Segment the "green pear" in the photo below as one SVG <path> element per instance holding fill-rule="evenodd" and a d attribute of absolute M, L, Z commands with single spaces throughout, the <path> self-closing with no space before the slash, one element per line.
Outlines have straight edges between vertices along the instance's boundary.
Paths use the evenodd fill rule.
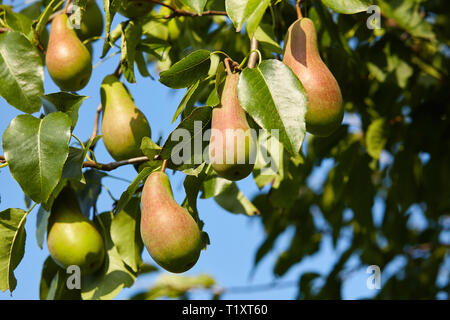
<path fill-rule="evenodd" d="M 155 4 L 149 1 L 143 0 L 122 0 L 118 11 L 120 14 L 126 17 L 131 19 L 141 17 L 145 15 L 151 11 Z"/>
<path fill-rule="evenodd" d="M 197 261 L 203 246 L 201 232 L 197 223 L 187 210 L 178 205 L 174 199 L 168 176 L 163 171 L 154 172 L 147 178 L 142 192 L 141 205 L 142 212 L 140 229 L 143 242 L 151 257 L 162 267 L 168 271 L 175 273 L 181 273 L 186 271 L 193 267 Z"/>
<path fill-rule="evenodd" d="M 239 74 L 230 74 L 226 78 L 221 97 L 221 104 L 217 107 L 213 109 L 212 117 L 211 132 L 212 132 L 209 146 L 209 153 L 210 161 L 214 170 L 222 177 L 233 181 L 240 180 L 249 175 L 252 171 L 254 166 L 256 151 L 255 141 L 247 121 L 245 112 L 239 104 L 237 93 L 237 86 L 239 79 Z"/>
<path fill-rule="evenodd" d="M 86 10 L 82 18 L 81 24 L 79 29 L 76 29 L 76 32 L 81 41 L 95 37 L 99 37 L 102 34 L 104 25 L 103 16 L 102 12 L 97 4 L 95 0 L 89 0 L 86 6 Z"/>
<path fill-rule="evenodd" d="M 151 131 L 150 126 L 145 116 L 136 106 L 130 94 L 121 81 L 113 75 L 106 76 L 101 85 L 101 96 L 103 109 L 103 113 L 101 130 L 105 147 L 113 158 L 117 161 L 142 156 L 142 152 L 140 148 L 142 137 L 151 137 Z"/>
<path fill-rule="evenodd" d="M 101 267 L 104 261 L 105 253 L 103 238 L 92 222 L 82 214 L 79 204 L 74 193 L 69 187 L 65 187 L 55 200 L 52 206 L 48 224 L 47 246 L 51 256 L 56 263 L 61 267 L 66 268 L 71 265 L 76 265 L 80 267 L 82 275 L 88 275 L 93 273 Z"/>
<path fill-rule="evenodd" d="M 62 13 L 55 17 L 51 24 L 50 35 L 46 57 L 46 63 L 49 74 L 56 84 L 64 91 L 76 91 L 85 87 L 89 81 L 92 70 L 91 57 L 88 50 L 79 39 L 70 23 L 66 14 Z"/>
<path fill-rule="evenodd" d="M 307 18 L 300 18 L 291 25 L 286 35 L 283 62 L 290 67 L 297 76 L 305 88 L 308 98 L 308 109 L 305 116 L 306 128 L 308 132 L 318 136 L 328 136 L 334 132 L 341 124 L 344 114 L 343 100 L 339 86 L 335 78 L 321 58 L 318 50 L 316 32 L 313 21 Z"/>

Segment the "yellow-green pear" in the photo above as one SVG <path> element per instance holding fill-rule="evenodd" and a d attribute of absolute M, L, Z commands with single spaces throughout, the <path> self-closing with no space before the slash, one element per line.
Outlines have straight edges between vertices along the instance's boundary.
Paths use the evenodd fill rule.
<path fill-rule="evenodd" d="M 88 0 L 86 7 L 86 10 L 82 18 L 80 27 L 79 29 L 75 29 L 78 36 L 82 41 L 95 37 L 98 37 L 102 35 L 104 25 L 103 16 L 102 12 L 95 0 Z"/>
<path fill-rule="evenodd" d="M 162 267 L 168 271 L 175 273 L 181 273 L 186 271 L 193 267 L 197 261 L 203 246 L 201 231 L 197 223 L 185 208 L 182 207 L 174 200 L 168 176 L 164 172 L 158 171 L 151 174 L 147 179 L 144 185 L 141 200 L 141 210 L 142 210 L 140 227 L 142 240 L 151 257 Z"/>
<path fill-rule="evenodd" d="M 213 109 L 211 129 L 211 137 L 209 147 L 209 155 L 212 166 L 217 173 L 224 178 L 235 181 L 243 179 L 251 173 L 254 167 L 256 150 L 255 140 L 246 118 L 246 114 L 239 103 L 237 93 L 237 86 L 239 79 L 239 74 L 229 73 L 226 78 L 221 97 L 221 104 L 217 107 Z"/>
<path fill-rule="evenodd" d="M 66 14 L 62 13 L 53 19 L 51 26 L 48 47 L 46 54 L 46 63 L 48 72 L 55 83 L 64 91 L 76 91 L 85 87 L 89 81 L 92 71 L 91 57 L 89 51 L 82 43 L 78 37 L 70 23 Z"/>
<path fill-rule="evenodd" d="M 101 131 L 103 138 L 104 145 L 112 157 L 117 161 L 143 156 L 140 148 L 141 142 L 144 137 L 151 137 L 151 131 L 150 126 L 145 116 L 136 106 L 130 94 L 121 81 L 114 75 L 107 75 L 104 79 L 101 85 L 101 96 L 103 111 Z"/>
<path fill-rule="evenodd" d="M 105 253 L 103 238 L 92 222 L 82 214 L 78 201 L 72 189 L 65 187 L 55 200 L 52 206 L 48 224 L 47 246 L 51 256 L 58 265 L 64 268 L 72 265 L 76 265 L 80 267 L 82 275 L 88 275 L 93 273 L 101 267 L 104 261 Z"/>
<path fill-rule="evenodd" d="M 136 18 L 141 17 L 145 15 L 151 11 L 155 4 L 149 1 L 145 0 L 122 0 L 118 11 L 120 14 L 128 18 Z"/>

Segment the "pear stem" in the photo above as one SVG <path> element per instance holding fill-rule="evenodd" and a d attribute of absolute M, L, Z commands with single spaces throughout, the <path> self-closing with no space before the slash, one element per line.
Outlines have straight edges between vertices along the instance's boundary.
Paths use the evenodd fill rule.
<path fill-rule="evenodd" d="M 167 160 L 164 160 L 162 164 L 161 171 L 162 172 L 164 172 L 166 168 L 167 164 Z"/>
<path fill-rule="evenodd" d="M 301 4 L 302 0 L 297 0 L 296 5 L 297 15 L 299 19 L 303 18 L 302 11 L 301 13 L 300 2 Z"/>
<path fill-rule="evenodd" d="M 64 8 L 64 13 L 67 14 L 68 12 L 69 6 L 71 2 L 71 0 L 67 0 Z"/>
<path fill-rule="evenodd" d="M 225 58 L 224 61 L 225 66 L 227 74 L 229 75 L 232 74 L 231 67 L 230 68 L 230 63 L 231 59 L 227 58 Z"/>

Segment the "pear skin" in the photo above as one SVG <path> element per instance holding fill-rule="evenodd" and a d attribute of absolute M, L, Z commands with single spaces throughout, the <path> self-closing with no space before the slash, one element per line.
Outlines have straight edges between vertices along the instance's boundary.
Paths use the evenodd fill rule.
<path fill-rule="evenodd" d="M 143 156 L 140 148 L 142 137 L 151 137 L 151 131 L 150 126 L 145 116 L 136 106 L 131 96 L 125 87 L 115 75 L 108 75 L 103 81 L 101 85 L 101 96 L 103 109 L 103 113 L 101 130 L 105 147 L 113 158 L 117 161 Z"/>
<path fill-rule="evenodd" d="M 133 19 L 134 18 L 142 17 L 151 11 L 155 4 L 149 1 L 143 0 L 123 0 L 119 8 L 118 12 L 125 17 Z"/>
<path fill-rule="evenodd" d="M 239 79 L 239 74 L 229 74 L 226 79 L 221 97 L 221 104 L 217 107 L 213 109 L 211 129 L 212 131 L 209 149 L 209 155 L 211 164 L 214 169 L 221 177 L 234 181 L 243 179 L 251 173 L 254 167 L 254 163 L 256 148 L 254 139 L 247 121 L 245 112 L 239 104 L 237 93 L 237 86 Z"/>
<path fill-rule="evenodd" d="M 193 267 L 197 261 L 203 246 L 201 232 L 197 223 L 187 210 L 178 205 L 174 200 L 168 176 L 163 172 L 154 172 L 147 178 L 142 192 L 141 205 L 142 214 L 141 217 L 141 236 L 147 250 L 156 263 L 168 271 L 175 273 L 181 273 L 186 271 Z"/>
<path fill-rule="evenodd" d="M 82 275 L 88 275 L 93 273 L 101 267 L 104 261 L 105 253 L 103 238 L 92 222 L 82 214 L 79 204 L 73 191 L 69 188 L 65 187 L 54 201 L 49 218 L 48 225 L 47 245 L 51 256 L 56 263 L 61 267 L 66 268 L 71 265 L 76 265 L 80 267 Z"/>
<path fill-rule="evenodd" d="M 329 136 L 340 126 L 344 115 L 343 101 L 340 88 L 335 78 L 321 58 L 318 49 L 316 31 L 313 21 L 307 18 L 301 18 L 294 22 L 288 30 L 285 40 L 285 44 L 283 62 L 293 70 L 303 85 L 307 93 L 308 99 L 308 109 L 305 116 L 306 128 L 308 132 L 318 136 Z"/>
<path fill-rule="evenodd" d="M 102 35 L 104 25 L 103 16 L 102 12 L 98 6 L 95 0 L 88 0 L 86 7 L 86 10 L 83 16 L 81 23 L 80 28 L 75 30 L 78 36 L 81 41 L 95 37 L 98 37 Z"/>
<path fill-rule="evenodd" d="M 50 35 L 46 57 L 46 63 L 49 74 L 55 83 L 64 91 L 76 91 L 85 87 L 89 81 L 92 71 L 91 57 L 89 52 L 79 39 L 71 25 L 66 14 L 62 13 L 55 17 L 51 24 Z"/>

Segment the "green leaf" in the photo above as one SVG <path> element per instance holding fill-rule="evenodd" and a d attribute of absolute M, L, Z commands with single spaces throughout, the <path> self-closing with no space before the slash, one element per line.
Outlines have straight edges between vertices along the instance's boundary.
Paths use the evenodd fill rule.
<path fill-rule="evenodd" d="M 88 97 L 74 94 L 67 92 L 59 92 L 57 93 L 48 94 L 39 98 L 41 99 L 45 115 L 55 112 L 60 111 L 65 113 L 71 118 L 72 122 L 71 128 L 74 128 L 77 122 L 78 118 L 78 112 L 81 105 Z"/>
<path fill-rule="evenodd" d="M 168 160 L 168 168 L 190 168 L 199 165 L 203 162 L 203 156 L 204 146 L 203 135 L 205 128 L 207 128 L 210 122 L 212 114 L 212 107 L 201 107 L 199 108 L 195 108 L 193 112 L 183 120 L 169 136 L 166 141 L 160 154 L 162 159 Z M 195 146 L 195 142 L 202 142 L 201 146 Z"/>
<path fill-rule="evenodd" d="M 373 4 L 375 4 L 374 1 L 364 0 L 322 0 L 323 3 L 330 8 L 337 12 L 345 14 L 352 14 L 360 12 L 367 11 L 368 7 Z"/>
<path fill-rule="evenodd" d="M 203 192 L 202 197 L 206 199 L 211 198 L 209 197 L 214 197 L 222 193 L 233 184 L 233 182 L 229 180 L 222 178 L 217 175 L 209 175 L 205 180 L 203 183 Z"/>
<path fill-rule="evenodd" d="M 105 14 L 105 29 L 106 37 L 109 41 L 110 37 L 110 32 L 111 26 L 113 19 L 119 8 L 122 0 L 103 0 L 103 6 Z"/>
<path fill-rule="evenodd" d="M 167 70 L 160 73 L 160 82 L 169 87 L 177 89 L 182 88 L 189 87 L 197 81 L 203 78 L 207 75 L 210 68 L 210 59 L 211 53 L 206 50 L 197 50 L 176 63 Z"/>
<path fill-rule="evenodd" d="M 116 41 L 121 37 L 123 30 L 124 22 L 123 22 L 119 24 L 110 32 L 109 37 L 106 37 L 104 41 L 101 57 L 99 58 L 104 58 L 109 51 L 113 46 Z"/>
<path fill-rule="evenodd" d="M 86 150 L 81 149 L 73 147 L 69 147 L 69 154 L 67 159 L 64 165 L 62 174 L 62 178 L 67 179 L 73 179 L 77 181 L 84 182 L 84 178 L 82 172 L 82 166 L 84 159 L 86 155 Z"/>
<path fill-rule="evenodd" d="M 151 161 L 156 155 L 158 155 L 162 149 L 159 145 L 154 142 L 148 137 L 144 137 L 141 142 L 141 146 L 140 148 L 144 155 L 148 157 Z"/>
<path fill-rule="evenodd" d="M 142 262 L 141 258 L 141 254 L 143 247 L 143 243 L 140 234 L 140 198 L 132 198 L 123 210 L 119 211 L 115 216 L 111 224 L 111 236 L 112 240 L 124 262 L 135 272 L 137 272 L 139 267 Z"/>
<path fill-rule="evenodd" d="M 68 156 L 69 151 L 70 129 L 71 122 L 69 116 L 61 112 L 56 112 L 48 115 L 42 119 L 38 119 L 30 115 L 20 115 L 13 119 L 4 132 L 2 143 L 5 156 L 8 162 L 11 174 L 21 187 L 25 194 L 38 203 L 47 201 L 51 193 L 58 183 L 61 176 L 64 164 Z"/>
<path fill-rule="evenodd" d="M 40 36 L 46 27 L 46 25 L 52 13 L 59 8 L 60 8 L 64 1 L 52 0 L 47 5 L 38 18 L 35 22 L 35 28 L 34 26 L 35 33 L 35 37 L 34 41 L 33 41 L 35 45 L 37 44 L 40 37 Z"/>
<path fill-rule="evenodd" d="M 197 276 L 187 276 L 171 274 L 162 274 L 156 281 L 153 287 L 147 292 L 143 292 L 136 295 L 131 298 L 133 300 L 153 300 L 164 297 L 177 298 L 183 298 L 188 291 L 196 289 L 208 289 L 213 287 L 216 283 L 212 276 L 205 274 L 201 274 Z"/>
<path fill-rule="evenodd" d="M 25 246 L 26 232 L 24 227 L 26 219 L 26 213 L 24 210 L 11 208 L 0 212 L 0 290 L 3 291 L 9 290 L 11 293 L 16 287 L 17 281 L 14 275 L 14 271 L 22 259 L 24 254 Z"/>
<path fill-rule="evenodd" d="M 128 186 L 127 190 L 123 192 L 119 200 L 115 209 L 115 212 L 121 212 L 126 207 L 128 203 L 132 198 L 139 186 L 141 182 L 145 180 L 154 170 L 153 168 L 143 168 L 139 173 L 132 183 Z"/>
<path fill-rule="evenodd" d="M 207 1 L 208 0 L 181 0 L 182 3 L 190 8 L 194 10 L 198 13 L 202 13 Z"/>
<path fill-rule="evenodd" d="M 271 0 L 249 0 L 245 1 L 239 0 L 225 0 L 225 5 L 226 11 L 229 17 L 232 21 L 235 27 L 237 32 L 240 32 L 246 20 L 252 16 L 250 29 L 254 31 L 259 23 L 267 7 Z M 251 32 L 248 33 L 251 34 Z"/>
<path fill-rule="evenodd" d="M 421 1 L 411 0 L 392 0 L 388 1 L 384 0 L 379 0 L 378 2 L 384 15 L 395 20 L 399 26 L 407 31 L 416 37 L 420 37 L 431 40 L 435 39 L 435 34 L 433 33 L 432 26 L 427 20 L 423 18 L 420 8 L 421 4 Z"/>
<path fill-rule="evenodd" d="M 172 123 L 174 123 L 178 117 L 182 112 L 185 108 L 187 104 L 191 99 L 195 93 L 199 86 L 200 82 L 200 79 L 193 84 L 193 85 L 188 88 L 177 109 L 172 119 Z"/>
<path fill-rule="evenodd" d="M 253 12 L 248 18 L 246 27 L 247 31 L 249 37 L 252 38 L 262 19 L 267 9 L 270 4 L 270 0 L 260 0 L 258 5 Z"/>
<path fill-rule="evenodd" d="M 83 300 L 111 300 L 125 287 L 130 287 L 134 282 L 137 276 L 127 268 L 111 238 L 111 226 L 113 218 L 112 212 L 106 212 L 96 216 L 96 218 L 105 242 L 105 247 L 107 251 L 103 268 L 91 276 L 82 277 L 81 286 L 81 293 Z"/>
<path fill-rule="evenodd" d="M 74 289 L 68 289 L 66 284 L 67 282 L 67 278 L 71 275 L 66 273 L 66 271 L 56 264 L 50 256 L 48 256 L 43 265 L 39 290 L 39 296 L 41 300 L 81 300 L 80 290 Z"/>
<path fill-rule="evenodd" d="M 44 240 L 45 234 L 47 230 L 48 220 L 50 213 L 50 212 L 46 210 L 43 206 L 40 206 L 38 212 L 37 211 L 36 226 L 36 237 L 37 243 L 40 249 L 42 249 Z"/>
<path fill-rule="evenodd" d="M 386 131 L 385 119 L 377 119 L 371 123 L 367 131 L 366 136 L 366 142 L 367 150 L 370 156 L 375 159 L 379 161 L 381 151 L 383 150 L 387 142 Z"/>
<path fill-rule="evenodd" d="M 80 182 L 76 180 L 70 180 L 71 186 L 75 190 L 77 198 L 79 202 L 81 210 L 83 214 L 89 217 L 90 209 L 95 206 L 99 195 L 100 195 L 102 188 L 101 180 L 108 175 L 104 172 L 94 169 L 84 171 L 85 183 Z"/>
<path fill-rule="evenodd" d="M 140 40 L 142 32 L 140 25 L 130 21 L 126 26 L 125 30 L 122 29 L 121 57 L 121 65 L 124 76 L 129 83 L 135 83 L 134 65 L 136 53 L 136 48 Z"/>
<path fill-rule="evenodd" d="M 217 203 L 223 208 L 228 211 L 234 213 L 240 213 L 252 216 L 259 213 L 259 211 L 247 197 L 242 193 L 234 182 L 231 185 L 214 198 Z"/>
<path fill-rule="evenodd" d="M 24 35 L 15 31 L 11 31 L 0 34 L 0 95 L 12 106 L 24 112 L 29 113 L 37 112 L 40 108 L 41 103 L 39 96 L 44 95 L 43 80 L 44 74 L 42 60 L 37 50 Z"/>
<path fill-rule="evenodd" d="M 1 9 L 2 9 L 3 19 L 5 26 L 13 30 L 23 33 L 30 41 L 33 39 L 34 33 L 32 26 L 33 22 L 28 16 L 13 11 L 10 7 L 6 6 L 2 6 Z"/>
<path fill-rule="evenodd" d="M 242 72 L 238 85 L 238 96 L 241 106 L 250 114 L 257 124 L 267 130 L 273 135 L 275 130 L 279 130 L 279 140 L 290 154 L 294 155 L 298 153 L 306 133 L 305 123 L 304 119 L 307 107 L 307 100 L 306 93 L 300 82 L 291 69 L 278 60 L 271 59 L 263 61 L 258 67 L 253 69 L 247 68 Z"/>
<path fill-rule="evenodd" d="M 262 48 L 266 48 L 272 52 L 279 53 L 277 54 L 282 54 L 283 50 L 275 39 L 274 31 L 273 30 L 271 25 L 267 24 L 260 24 L 258 28 L 256 30 L 254 34 L 254 35 L 256 39 L 260 44 Z"/>

